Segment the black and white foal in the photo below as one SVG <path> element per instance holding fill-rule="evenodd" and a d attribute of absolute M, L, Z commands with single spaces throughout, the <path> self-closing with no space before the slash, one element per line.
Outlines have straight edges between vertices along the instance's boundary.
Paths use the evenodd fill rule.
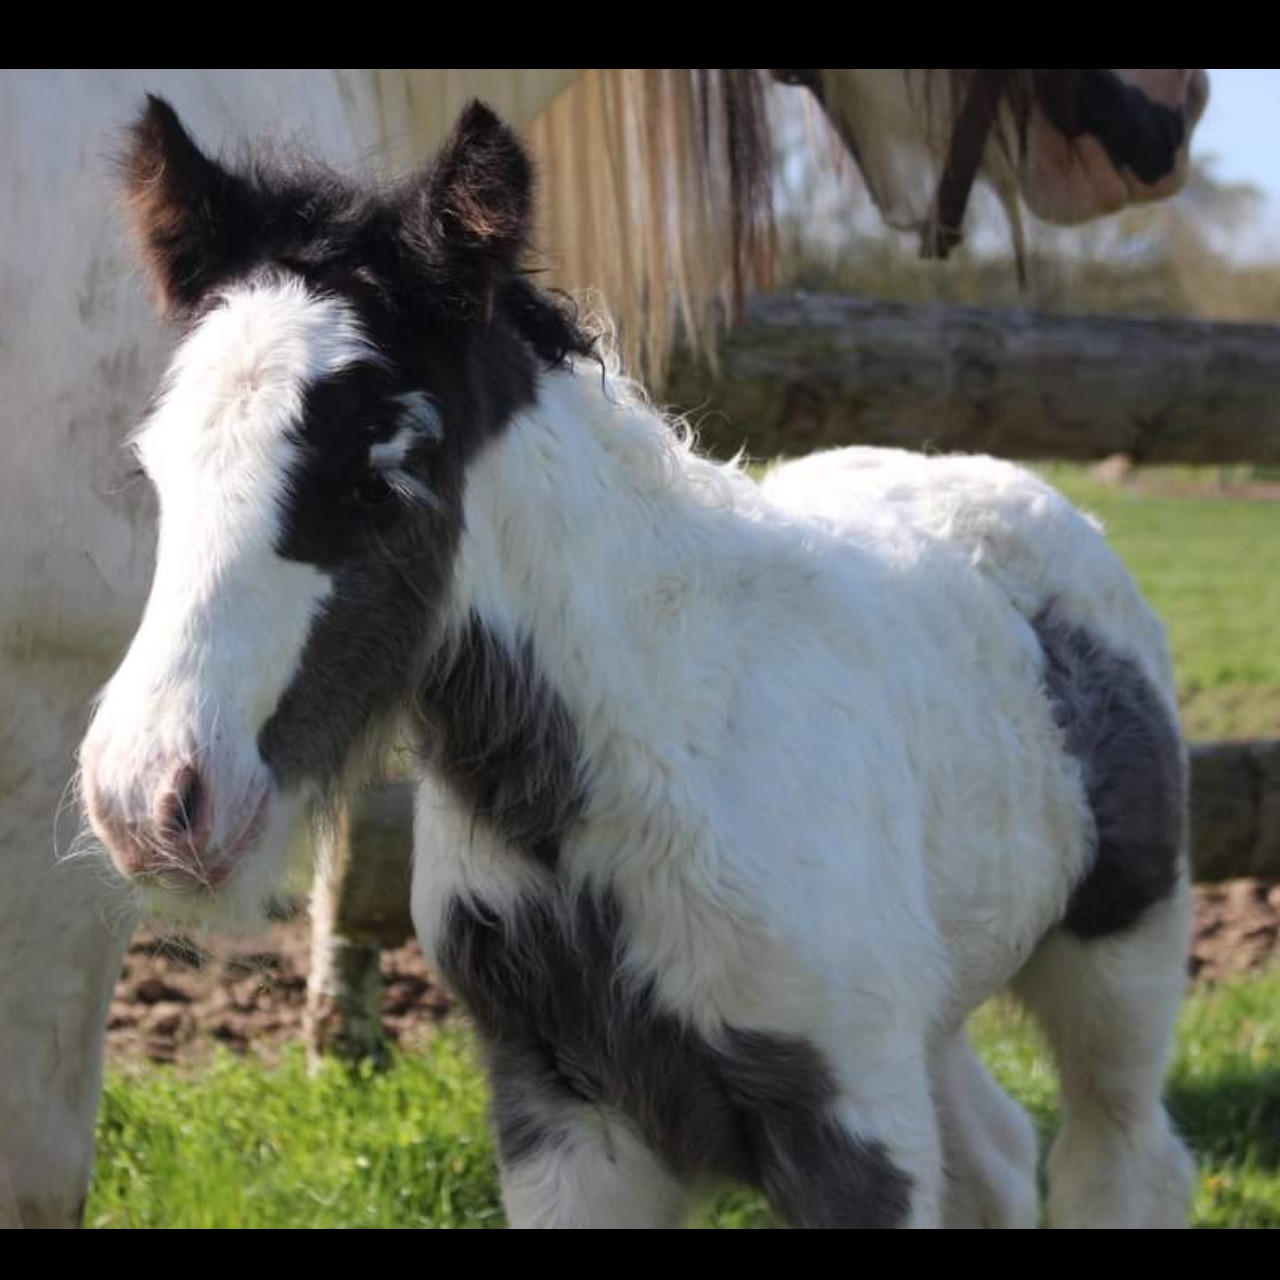
<path fill-rule="evenodd" d="M 298 816 L 337 784 L 357 750 L 407 713 L 422 747 L 413 908 L 422 944 L 471 1009 L 488 1053 L 507 1213 L 515 1226 L 657 1226 L 678 1223 L 693 1192 L 726 1179 L 761 1187 L 785 1221 L 813 1227 L 1033 1226 L 1037 1219 L 1035 1142 L 1028 1120 L 983 1071 L 964 1038 L 969 1011 L 1010 983 L 1045 1025 L 1062 1070 L 1066 1122 L 1050 1159 L 1050 1219 L 1056 1226 L 1165 1226 L 1184 1222 L 1193 1169 L 1161 1106 L 1161 1083 L 1181 990 L 1187 922 L 1183 757 L 1163 633 L 1096 529 L 1032 476 L 990 459 L 928 460 L 857 449 L 783 468 L 762 487 L 704 459 L 624 381 L 605 370 L 573 320 L 520 272 L 531 216 L 530 168 L 517 139 L 484 108 L 472 106 L 429 171 L 383 192 L 313 168 L 225 167 L 201 154 L 166 104 L 153 100 L 134 129 L 127 176 L 138 239 L 182 343 L 135 445 L 162 504 L 156 580 L 137 638 L 106 692 L 82 750 L 88 810 L 117 867 L 169 911 L 252 910 L 277 883 Z"/>

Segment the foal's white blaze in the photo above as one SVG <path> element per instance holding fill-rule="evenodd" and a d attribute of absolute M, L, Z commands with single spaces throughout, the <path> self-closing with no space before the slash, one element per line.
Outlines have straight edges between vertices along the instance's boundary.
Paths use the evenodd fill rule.
<path fill-rule="evenodd" d="M 287 478 L 298 448 L 289 433 L 299 422 L 307 386 L 356 362 L 377 359 L 345 303 L 310 294 L 299 282 L 237 287 L 197 327 L 175 356 L 159 406 L 136 435 L 136 450 L 159 495 L 160 526 L 155 577 L 143 621 L 122 665 L 108 686 L 85 744 L 83 764 L 92 820 L 123 872 L 156 875 L 161 861 L 178 874 L 162 877 L 176 888 L 220 882 L 271 826 L 269 863 L 277 863 L 294 805 L 268 804 L 274 787 L 257 749 L 257 737 L 299 666 L 310 625 L 332 590 L 330 577 L 314 567 L 285 560 L 276 552 L 285 508 Z M 201 820 L 187 840 L 163 841 L 162 816 L 187 768 L 199 775 Z"/>

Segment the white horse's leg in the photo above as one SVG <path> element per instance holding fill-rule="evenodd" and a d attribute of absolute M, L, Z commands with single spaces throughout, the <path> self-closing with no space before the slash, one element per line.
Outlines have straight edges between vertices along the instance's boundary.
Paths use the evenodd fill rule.
<path fill-rule="evenodd" d="M 27 1227 L 68 1227 L 78 1224 L 92 1171 L 95 1117 L 101 1088 L 105 1028 L 111 996 L 134 921 L 122 892 L 108 884 L 104 868 L 96 858 L 59 863 L 54 856 L 54 823 L 97 676 L 77 671 L 26 670 L 0 684 L 0 706 L 4 706 L 4 739 L 0 746 L 0 960 L 0 1219 L 5 1211 L 4 1179 L 9 1182 L 9 1210 Z M 67 842 L 80 817 L 73 801 L 65 822 Z"/>

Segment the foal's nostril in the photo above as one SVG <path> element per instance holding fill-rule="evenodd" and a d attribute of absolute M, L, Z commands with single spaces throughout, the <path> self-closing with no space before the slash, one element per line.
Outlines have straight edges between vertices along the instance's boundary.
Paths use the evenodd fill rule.
<path fill-rule="evenodd" d="M 203 802 L 203 787 L 198 773 L 193 767 L 185 766 L 175 779 L 171 794 L 167 799 L 162 818 L 162 827 L 166 835 L 190 841 L 201 826 L 201 809 Z"/>

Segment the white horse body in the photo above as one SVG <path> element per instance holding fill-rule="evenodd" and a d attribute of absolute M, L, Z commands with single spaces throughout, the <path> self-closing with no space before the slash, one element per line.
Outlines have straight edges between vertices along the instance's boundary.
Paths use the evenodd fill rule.
<path fill-rule="evenodd" d="M 0 379 L 3 383 L 0 480 L 0 720 L 0 1189 L 12 1185 L 9 1214 L 0 1190 L 0 1224 L 19 1212 L 25 1225 L 72 1223 L 88 1181 L 107 1006 L 133 922 L 132 906 L 91 864 L 54 864 L 54 820 L 66 790 L 91 701 L 129 641 L 146 599 L 155 542 L 153 498 L 122 446 L 163 366 L 167 338 L 154 324 L 118 218 L 111 163 L 121 131 L 146 91 L 168 92 L 215 143 L 232 151 L 248 132 L 318 141 L 347 164 L 414 160 L 436 143 L 467 92 L 492 91 L 529 119 L 573 74 L 442 73 L 414 97 L 415 73 L 278 69 L 274 71 L 7 71 L 0 75 L 0 166 L 6 175 L 0 257 Z M 77 826 L 71 815 L 61 835 L 64 846 Z"/>

